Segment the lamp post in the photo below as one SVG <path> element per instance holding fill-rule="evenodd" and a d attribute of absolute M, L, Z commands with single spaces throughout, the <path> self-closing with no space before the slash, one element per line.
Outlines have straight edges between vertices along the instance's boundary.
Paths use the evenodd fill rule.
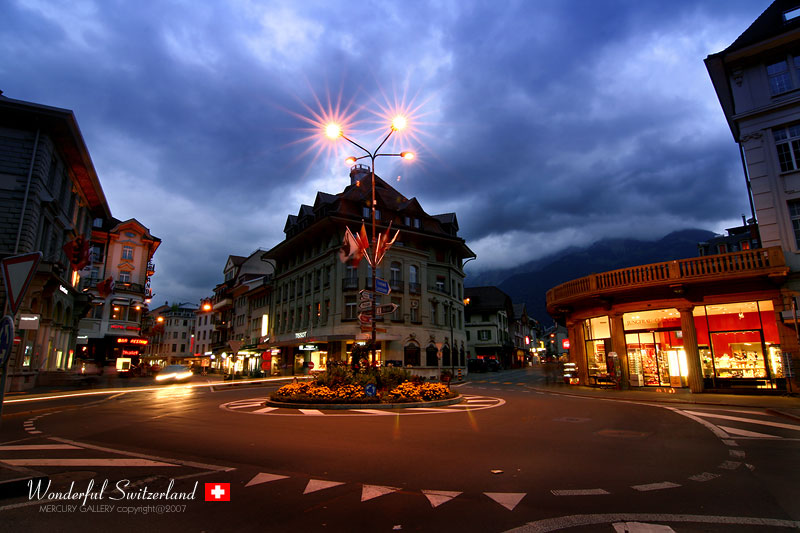
<path fill-rule="evenodd" d="M 373 259 L 371 263 L 372 284 L 371 291 L 372 295 L 371 340 L 371 364 L 375 365 L 376 355 L 376 315 L 375 311 L 376 275 L 378 258 L 375 252 L 377 247 L 376 234 L 376 212 L 375 189 L 375 159 L 381 156 L 400 157 L 407 160 L 413 159 L 416 155 L 408 150 L 400 153 L 379 153 L 379 151 L 395 131 L 399 131 L 406 127 L 407 123 L 405 117 L 398 115 L 393 120 L 389 131 L 375 150 L 370 151 L 345 135 L 341 128 L 338 124 L 331 123 L 326 126 L 325 131 L 326 136 L 333 140 L 341 137 L 367 154 L 359 157 L 351 156 L 345 161 L 351 165 L 364 158 L 369 158 L 371 163 L 371 247 L 373 251 Z"/>

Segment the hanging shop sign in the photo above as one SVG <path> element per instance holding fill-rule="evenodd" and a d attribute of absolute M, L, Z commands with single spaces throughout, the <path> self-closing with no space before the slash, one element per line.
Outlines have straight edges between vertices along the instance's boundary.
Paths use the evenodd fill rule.
<path fill-rule="evenodd" d="M 298 349 L 301 351 L 317 351 L 318 349 L 317 345 L 300 345 Z"/>
<path fill-rule="evenodd" d="M 18 329 L 23 330 L 37 330 L 39 326 L 40 315 L 36 314 L 21 314 L 19 318 L 19 324 Z"/>

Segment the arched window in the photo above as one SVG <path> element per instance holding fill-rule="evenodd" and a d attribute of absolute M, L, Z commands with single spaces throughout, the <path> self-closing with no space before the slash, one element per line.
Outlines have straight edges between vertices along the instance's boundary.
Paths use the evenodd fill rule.
<path fill-rule="evenodd" d="M 62 306 L 61 302 L 57 302 L 55 307 L 55 311 L 53 317 L 53 319 L 56 324 L 60 324 L 62 321 L 63 306 Z"/>
<path fill-rule="evenodd" d="M 410 344 L 404 347 L 404 364 L 407 366 L 420 366 L 421 361 L 420 359 L 421 351 L 419 346 L 415 344 Z"/>
<path fill-rule="evenodd" d="M 443 367 L 447 367 L 451 366 L 450 355 L 451 355 L 451 351 L 449 347 L 450 346 L 444 345 L 441 351 L 442 353 L 442 365 Z"/>
<path fill-rule="evenodd" d="M 438 360 L 437 353 L 438 355 L 438 350 L 435 345 L 431 344 L 426 349 L 426 366 L 438 367 Z"/>

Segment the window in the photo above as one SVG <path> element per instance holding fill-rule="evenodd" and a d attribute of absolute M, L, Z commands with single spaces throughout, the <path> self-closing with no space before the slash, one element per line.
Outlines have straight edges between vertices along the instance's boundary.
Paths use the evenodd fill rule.
<path fill-rule="evenodd" d="M 750 248 L 750 242 L 745 240 L 746 241 L 740 241 L 740 248 L 742 251 L 751 249 Z"/>
<path fill-rule="evenodd" d="M 355 295 L 349 295 L 345 297 L 345 319 L 357 319 L 357 303 Z"/>
<path fill-rule="evenodd" d="M 719 243 L 721 244 L 718 244 L 718 252 L 719 254 L 723 254 L 728 253 L 728 251 L 727 244 L 723 243 Z"/>
<path fill-rule="evenodd" d="M 478 333 L 478 340 L 485 341 L 491 340 L 491 330 L 478 330 L 477 335 Z"/>
<path fill-rule="evenodd" d="M 793 229 L 796 240 L 796 244 L 799 250 L 800 248 L 800 200 L 792 200 L 788 202 L 789 211 Z"/>
<path fill-rule="evenodd" d="M 438 307 L 438 303 L 434 302 L 431 302 L 431 324 L 434 325 L 438 325 L 438 318 L 437 313 Z"/>
<path fill-rule="evenodd" d="M 443 276 L 438 276 L 436 277 L 435 288 L 440 292 L 445 292 L 445 277 Z"/>
<path fill-rule="evenodd" d="M 122 283 L 130 283 L 131 279 L 130 276 L 130 272 L 126 272 L 122 271 L 119 274 L 119 282 Z"/>
<path fill-rule="evenodd" d="M 784 22 L 788 22 L 798 17 L 800 17 L 800 8 L 795 8 L 787 11 L 783 13 L 783 16 Z"/>
<path fill-rule="evenodd" d="M 777 154 L 781 172 L 785 172 L 800 169 L 800 124 L 787 127 L 773 129 L 773 135 L 776 146 Z"/>
<path fill-rule="evenodd" d="M 789 64 L 786 58 L 780 60 L 766 65 L 771 95 L 775 95 L 789 91 L 793 88 L 792 78 L 789 69 Z M 796 68 L 798 62 L 792 58 Z"/>
<path fill-rule="evenodd" d="M 133 247 L 129 246 L 124 246 L 122 250 L 122 259 L 125 260 L 133 260 Z"/>
<path fill-rule="evenodd" d="M 419 313 L 419 300 L 411 300 L 410 305 L 410 321 L 416 323 L 420 322 Z"/>

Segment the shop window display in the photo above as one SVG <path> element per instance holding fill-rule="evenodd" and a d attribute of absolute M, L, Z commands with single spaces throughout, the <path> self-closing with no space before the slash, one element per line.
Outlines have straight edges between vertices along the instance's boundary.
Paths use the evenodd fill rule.
<path fill-rule="evenodd" d="M 583 325 L 587 363 L 588 376 L 595 378 L 608 376 L 608 371 L 606 355 L 610 352 L 611 339 L 609 319 L 606 315 L 585 320 Z"/>

